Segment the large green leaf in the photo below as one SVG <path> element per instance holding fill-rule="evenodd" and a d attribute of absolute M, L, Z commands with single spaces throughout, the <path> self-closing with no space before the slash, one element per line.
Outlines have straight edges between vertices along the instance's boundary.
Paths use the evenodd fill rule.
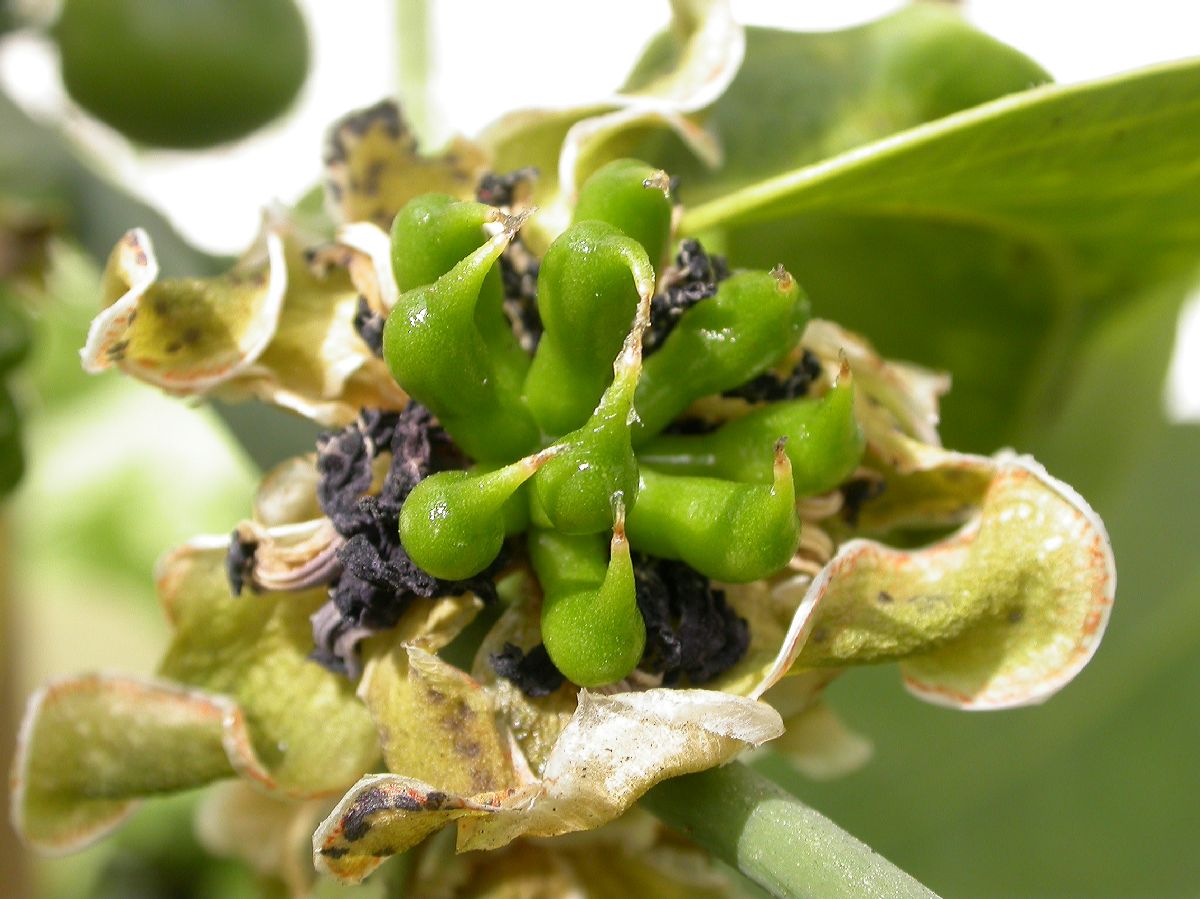
<path fill-rule="evenodd" d="M 823 33 L 801 33 L 759 28 L 746 29 L 746 57 L 733 83 L 705 114 L 705 126 L 719 138 L 724 158 L 720 168 L 712 172 L 680 145 L 664 141 L 657 147 L 643 149 L 681 179 L 683 199 L 689 204 L 727 195 L 734 190 L 896 132 L 1049 81 L 1047 73 L 1024 55 L 967 25 L 954 10 L 933 4 L 913 4 L 888 17 L 852 29 Z"/>
<path fill-rule="evenodd" d="M 806 283 L 819 312 L 871 334 L 883 351 L 952 371 L 958 388 L 946 404 L 947 433 L 952 443 L 979 450 L 1019 436 L 1022 428 L 1046 422 L 1079 340 L 1121 304 L 1133 301 L 1150 285 L 1180 285 L 1195 276 L 1200 249 L 1200 63 L 1186 61 L 1085 85 L 1040 88 L 954 115 L 752 186 L 688 211 L 683 230 L 720 233 L 726 249 L 739 264 L 785 264 Z"/>

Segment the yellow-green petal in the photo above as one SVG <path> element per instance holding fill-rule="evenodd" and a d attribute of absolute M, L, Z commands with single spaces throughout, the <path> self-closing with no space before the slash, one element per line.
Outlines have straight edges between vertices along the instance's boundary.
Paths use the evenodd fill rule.
<path fill-rule="evenodd" d="M 256 360 L 274 336 L 288 283 L 282 240 L 270 231 L 263 236 L 263 254 L 243 261 L 227 274 L 212 278 L 158 280 L 158 265 L 149 236 L 139 228 L 128 232 L 112 251 L 103 277 L 104 309 L 92 323 L 82 355 L 84 369 L 93 374 L 116 364 L 126 372 L 177 394 L 201 393 L 237 375 Z"/>
<path fill-rule="evenodd" d="M 394 101 L 383 101 L 373 106 L 353 112 L 338 121 L 329 129 L 324 157 L 327 207 L 339 223 L 371 222 L 383 229 L 389 229 L 398 210 L 413 197 L 426 193 L 443 193 L 462 198 L 472 197 L 477 183 L 487 167 L 487 154 L 470 141 L 457 137 L 438 157 L 420 155 L 416 137 L 402 117 L 399 106 Z"/>
<path fill-rule="evenodd" d="M 237 741 L 233 730 L 241 719 L 235 704 L 227 699 L 161 682 L 113 675 L 93 674 L 62 680 L 43 687 L 30 699 L 20 733 L 12 779 L 12 807 L 15 830 L 32 846 L 44 852 L 72 852 L 105 835 L 129 817 L 141 798 L 199 786 L 234 773 L 225 746 Z"/>
<path fill-rule="evenodd" d="M 796 670 L 899 660 L 909 690 L 927 701 L 968 709 L 1006 708 L 1043 701 L 1072 679 L 1095 652 L 1107 621 L 1115 589 L 1115 571 L 1110 545 L 1101 521 L 1079 495 L 1027 457 L 1001 456 L 994 463 L 994 476 L 978 510 L 960 531 L 922 550 L 899 550 L 866 540 L 854 540 L 842 546 L 809 587 L 803 602 L 815 611 L 789 632 L 776 672 L 783 671 L 787 655 L 794 652 Z"/>
<path fill-rule="evenodd" d="M 310 617 L 326 600 L 325 591 L 230 595 L 224 567 L 227 542 L 219 539 L 185 545 L 161 561 L 157 578 L 160 598 L 175 632 L 159 672 L 166 678 L 229 696 L 244 710 L 254 751 L 261 758 L 264 770 L 258 778 L 263 787 L 299 797 L 326 795 L 345 788 L 375 763 L 380 754 L 375 727 L 348 680 L 332 673 L 306 658 L 313 647 Z"/>

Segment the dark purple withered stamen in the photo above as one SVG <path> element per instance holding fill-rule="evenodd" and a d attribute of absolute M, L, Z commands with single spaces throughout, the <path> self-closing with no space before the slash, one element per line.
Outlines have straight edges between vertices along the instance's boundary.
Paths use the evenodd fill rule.
<path fill-rule="evenodd" d="M 375 356 L 382 357 L 383 353 L 383 332 L 387 317 L 373 311 L 364 296 L 359 296 L 353 323 L 355 331 L 367 345 Z"/>
<path fill-rule="evenodd" d="M 806 395 L 814 382 L 820 377 L 822 371 L 820 361 L 813 353 L 806 349 L 793 371 L 786 377 L 781 377 L 773 372 L 767 372 L 735 388 L 725 392 L 724 396 L 741 398 L 753 402 L 765 402 L 791 400 Z"/>
<path fill-rule="evenodd" d="M 553 664 L 543 644 L 539 644 L 526 652 L 516 645 L 506 642 L 501 652 L 491 654 L 489 660 L 496 674 L 511 681 L 526 695 L 535 698 L 549 695 L 557 690 L 566 680 Z"/>
<path fill-rule="evenodd" d="M 229 549 L 225 561 L 226 574 L 232 596 L 240 596 L 245 585 L 251 585 L 256 552 L 258 545 L 257 541 L 244 534 L 241 529 L 236 529 L 231 533 Z"/>
<path fill-rule="evenodd" d="M 744 656 L 749 644 L 749 625 L 728 606 L 723 591 L 713 589 L 711 583 L 699 573 L 684 563 L 635 554 L 634 569 L 638 607 L 644 618 L 647 632 L 646 649 L 639 668 L 652 672 L 662 672 L 664 685 L 674 685 L 683 678 L 695 685 L 704 684 L 730 668 Z"/>
<path fill-rule="evenodd" d="M 315 650 L 311 657 L 328 668 L 353 675 L 358 668 L 354 648 L 365 635 L 394 626 L 414 597 L 431 597 L 471 591 L 487 602 L 496 597 L 492 576 L 497 565 L 464 582 L 446 582 L 433 577 L 413 563 L 399 540 L 398 519 L 402 504 L 415 485 L 433 472 L 465 467 L 466 460 L 426 408 L 414 402 L 399 413 L 367 409 L 352 426 L 323 434 L 318 442 L 318 499 L 322 508 L 346 542 L 337 552 L 343 571 L 330 589 L 330 601 L 313 616 Z M 384 451 L 393 455 L 382 487 L 377 495 L 368 495 L 373 475 L 373 460 Z"/>
<path fill-rule="evenodd" d="M 718 284 L 730 276 L 723 256 L 707 254 L 698 240 L 688 239 L 682 241 L 674 265 L 664 273 L 663 282 L 668 286 L 651 300 L 651 323 L 643 338 L 643 355 L 650 355 L 660 347 L 683 314 L 695 304 L 716 294 Z"/>

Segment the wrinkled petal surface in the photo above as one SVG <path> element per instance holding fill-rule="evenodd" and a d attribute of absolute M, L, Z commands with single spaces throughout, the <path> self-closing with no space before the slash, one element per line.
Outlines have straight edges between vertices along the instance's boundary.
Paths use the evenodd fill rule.
<path fill-rule="evenodd" d="M 350 791 L 314 836 L 314 857 L 318 867 L 346 881 L 358 881 L 381 863 L 386 855 L 402 851 L 452 820 L 459 819 L 458 846 L 460 851 L 501 847 L 520 836 L 553 836 L 597 827 L 619 816 L 653 785 L 666 778 L 723 764 L 747 749 L 779 736 L 783 726 L 778 714 L 764 703 L 711 691 L 660 689 L 605 696 L 582 692 L 575 714 L 557 741 L 538 782 L 511 790 L 459 797 L 409 778 L 384 775 L 367 777 Z"/>

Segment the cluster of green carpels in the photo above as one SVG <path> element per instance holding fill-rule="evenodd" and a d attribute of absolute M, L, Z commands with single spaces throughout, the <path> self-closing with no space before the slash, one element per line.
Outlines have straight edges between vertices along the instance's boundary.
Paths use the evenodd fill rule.
<path fill-rule="evenodd" d="M 396 218 L 392 234 L 393 268 L 401 295 L 384 330 L 384 355 L 395 377 L 409 395 L 429 408 L 476 465 L 427 477 L 407 497 L 400 516 L 400 539 L 413 561 L 436 577 L 458 582 L 481 572 L 495 560 L 506 538 L 525 533 L 529 556 L 543 591 L 541 633 L 551 660 L 573 683 L 593 687 L 619 681 L 636 668 L 647 634 L 636 600 L 631 550 L 685 562 L 710 579 L 740 584 L 784 569 L 800 544 L 796 499 L 834 488 L 857 467 L 864 443 L 854 416 L 853 386 L 846 376 L 817 399 L 804 397 L 751 407 L 718 428 L 699 434 L 663 433 L 699 399 L 735 389 L 771 370 L 791 371 L 799 361 L 799 342 L 810 314 L 807 298 L 792 276 L 783 270 L 736 272 L 718 285 L 714 295 L 686 309 L 653 354 L 642 353 L 655 293 L 668 280 L 672 211 L 667 175 L 635 160 L 618 160 L 599 170 L 581 187 L 572 223 L 544 253 L 537 279 L 537 304 L 544 330 L 533 354 L 523 349 L 503 308 L 504 292 L 498 262 L 522 222 L 489 205 L 430 194 L 411 201 Z"/>

